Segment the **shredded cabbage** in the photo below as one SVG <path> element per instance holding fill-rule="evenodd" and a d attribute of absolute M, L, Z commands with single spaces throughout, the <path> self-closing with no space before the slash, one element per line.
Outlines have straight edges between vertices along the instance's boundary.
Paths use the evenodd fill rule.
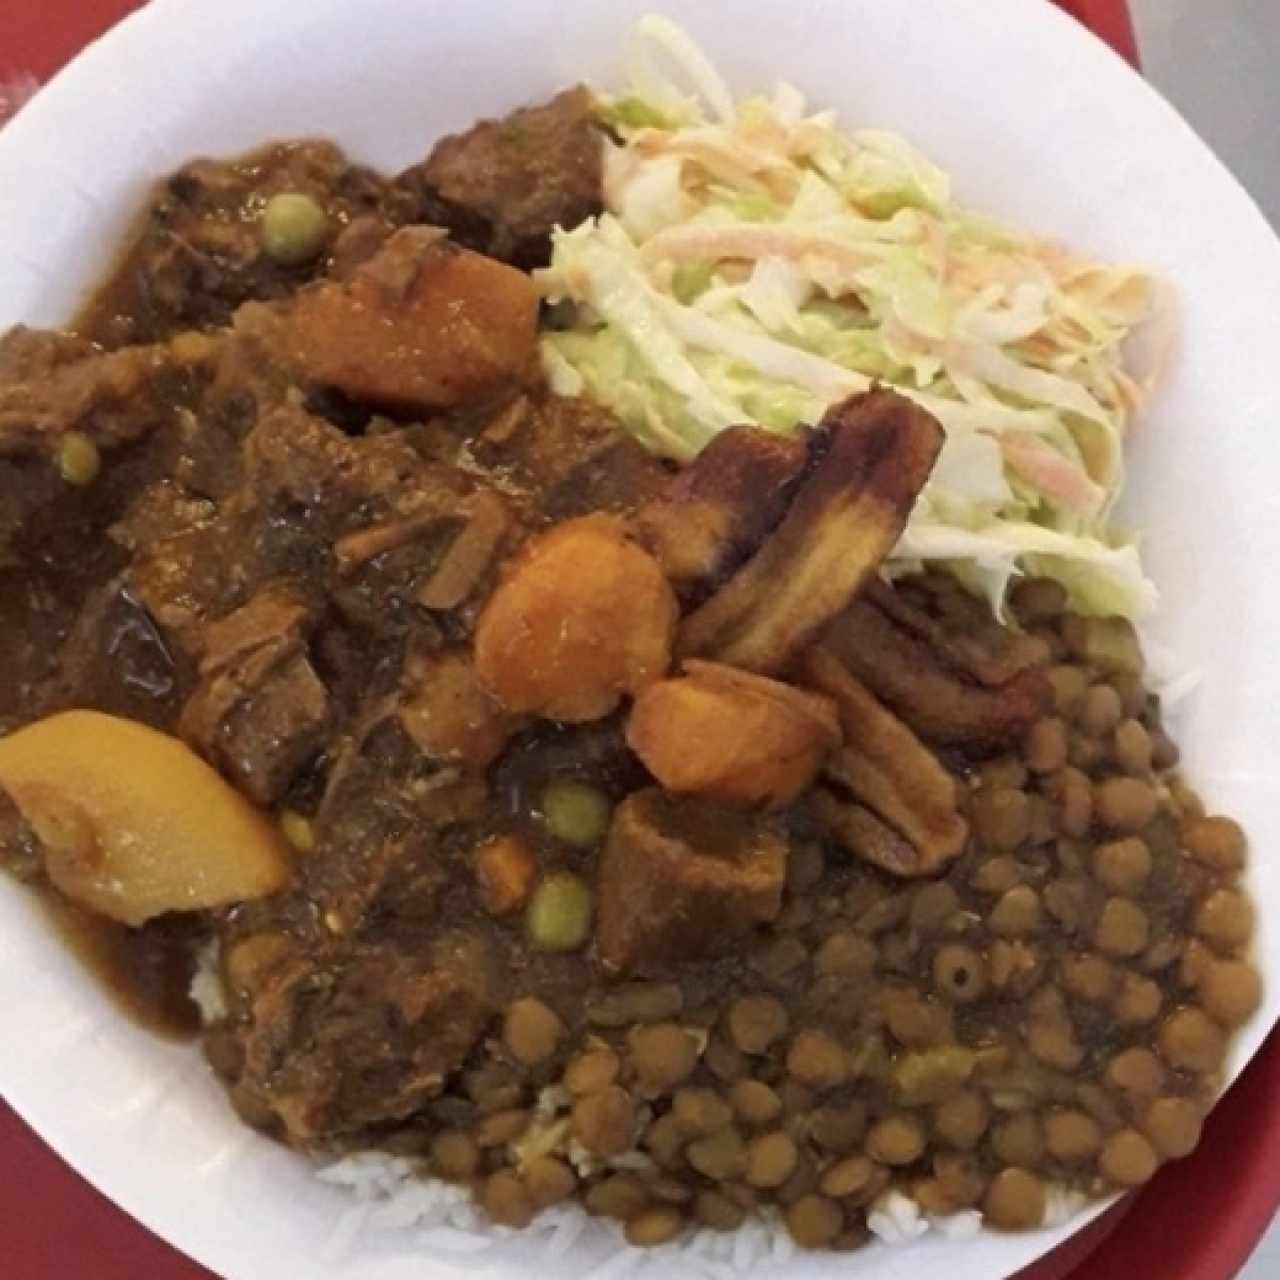
<path fill-rule="evenodd" d="M 543 338 L 543 359 L 552 386 L 606 402 L 648 447 L 679 460 L 691 459 L 720 429 L 740 422 L 783 433 L 819 419 L 830 402 L 885 380 L 932 412 L 947 432 L 942 455 L 885 570 L 892 577 L 931 561 L 948 568 L 1001 611 L 1008 583 L 1022 573 L 1048 574 L 1063 583 L 1079 609 L 1141 617 L 1156 600 L 1132 540 L 1107 524 L 1123 481 L 1123 443 L 1129 423 L 1149 392 L 1159 357 L 1145 353 L 1145 371 L 1126 368 L 1125 358 L 1167 328 L 1158 284 L 1140 268 L 1094 262 L 956 203 L 947 174 L 898 135 L 878 130 L 843 131 L 832 112 L 808 113 L 803 95 L 788 84 L 739 102 L 690 36 L 663 17 L 638 22 L 629 41 L 626 89 L 618 96 L 599 95 L 600 111 L 619 141 L 606 144 L 604 214 L 555 235 L 553 259 L 538 281 L 569 322 Z"/>

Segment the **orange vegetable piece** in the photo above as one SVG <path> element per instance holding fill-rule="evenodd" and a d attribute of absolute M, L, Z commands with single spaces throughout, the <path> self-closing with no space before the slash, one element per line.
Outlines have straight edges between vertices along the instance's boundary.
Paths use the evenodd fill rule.
<path fill-rule="evenodd" d="M 812 783 L 828 750 L 840 744 L 840 732 L 833 704 L 825 697 L 721 664 L 692 660 L 685 663 L 683 676 L 654 683 L 638 697 L 627 725 L 627 742 L 666 791 L 696 795 L 731 807 L 776 809 L 788 805 Z"/>
<path fill-rule="evenodd" d="M 504 834 L 490 838 L 478 847 L 474 856 L 474 872 L 481 899 L 486 909 L 495 916 L 507 915 L 524 906 L 532 892 L 538 869 L 536 857 L 526 840 L 515 834 Z"/>
<path fill-rule="evenodd" d="M 408 227 L 396 233 L 376 256 L 357 270 L 349 283 L 326 282 L 300 292 L 284 322 L 284 343 L 289 356 L 307 380 L 339 389 L 352 398 L 413 410 L 448 407 L 473 397 L 507 379 L 524 377 L 533 362 L 539 300 L 529 277 L 519 270 L 451 244 L 437 228 Z"/>
<path fill-rule="evenodd" d="M 667 672 L 677 613 L 676 600 L 655 559 L 626 537 L 620 521 L 604 515 L 592 515 L 562 523 L 529 543 L 481 614 L 475 635 L 475 667 L 480 680 L 509 711 L 573 722 L 595 720 L 608 714 L 626 694 L 635 695 Z"/>

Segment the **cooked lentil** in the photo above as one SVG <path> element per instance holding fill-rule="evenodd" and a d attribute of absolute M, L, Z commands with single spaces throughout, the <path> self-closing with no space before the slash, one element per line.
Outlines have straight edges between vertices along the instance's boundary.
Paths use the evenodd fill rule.
<path fill-rule="evenodd" d="M 1161 989 L 1153 979 L 1127 972 L 1122 979 L 1121 988 L 1115 1007 L 1117 1016 L 1122 1023 L 1138 1025 L 1149 1023 L 1157 1017 L 1162 1007 L 1164 998 Z"/>
<path fill-rule="evenodd" d="M 1034 1111 L 1023 1110 L 997 1123 L 992 1134 L 991 1143 L 993 1154 L 1001 1163 L 1012 1166 L 1036 1167 L 1043 1161 L 1046 1148 L 1043 1121 Z"/>
<path fill-rule="evenodd" d="M 625 1222 L 635 1217 L 644 1210 L 650 1201 L 649 1194 L 645 1187 L 637 1178 L 624 1174 L 613 1174 L 593 1183 L 584 1195 L 584 1204 L 588 1211 L 596 1216 L 607 1217 Z"/>
<path fill-rule="evenodd" d="M 1158 1048 L 1165 1059 L 1174 1069 L 1210 1075 L 1218 1071 L 1225 1053 L 1226 1043 L 1225 1033 L 1201 1010 L 1192 1005 L 1175 1011 L 1162 1024 L 1158 1033 Z"/>
<path fill-rule="evenodd" d="M 676 1091 L 673 1100 L 671 1114 L 682 1131 L 691 1137 L 706 1136 L 728 1128 L 733 1119 L 733 1107 L 713 1089 L 684 1087 Z"/>
<path fill-rule="evenodd" d="M 785 1006 L 776 998 L 765 995 L 749 995 L 736 1000 L 728 1011 L 729 1032 L 736 1047 L 745 1053 L 756 1055 L 765 1053 L 773 1043 L 786 1033 L 790 1021 Z"/>
<path fill-rule="evenodd" d="M 991 1116 L 991 1108 L 984 1095 L 974 1089 L 962 1089 L 937 1104 L 932 1112 L 932 1129 L 943 1142 L 960 1151 L 972 1151 L 987 1131 Z"/>
<path fill-rule="evenodd" d="M 1118 894 L 1136 894 L 1140 892 L 1150 873 L 1152 862 L 1150 850 L 1140 838 L 1130 837 L 1125 839 L 1109 842 L 1098 847 L 1093 853 L 1093 872 L 1099 883 L 1112 892 Z"/>
<path fill-rule="evenodd" d="M 654 1206 L 638 1214 L 626 1222 L 625 1233 L 627 1241 L 631 1245 L 649 1247 L 664 1243 L 674 1238 L 684 1226 L 684 1217 L 680 1211 L 669 1206 Z"/>
<path fill-rule="evenodd" d="M 988 1221 L 998 1227 L 1009 1229 L 1023 1229 L 1040 1225 L 1044 1218 L 1045 1202 L 1045 1190 L 1043 1182 L 1033 1174 L 1021 1168 L 1006 1168 L 998 1173 L 991 1182 L 983 1203 L 983 1212 Z"/>
<path fill-rule="evenodd" d="M 526 1189 L 536 1209 L 541 1210 L 570 1198 L 576 1189 L 577 1180 L 572 1169 L 563 1161 L 551 1156 L 540 1156 L 529 1162 L 524 1171 L 524 1178 Z"/>
<path fill-rule="evenodd" d="M 1094 941 L 1099 950 L 1110 956 L 1118 958 L 1130 958 L 1139 954 L 1146 948 L 1149 936 L 1149 921 L 1143 909 L 1128 899 L 1116 897 L 1107 900 L 1103 906 L 1094 934 Z"/>
<path fill-rule="evenodd" d="M 830 1200 L 818 1194 L 806 1194 L 787 1207 L 784 1218 L 788 1230 L 795 1241 L 803 1247 L 817 1249 L 829 1246 L 843 1228 L 843 1216 L 838 1206 Z"/>
<path fill-rule="evenodd" d="M 1231 961 L 1210 961 L 1198 983 L 1200 997 L 1206 1012 L 1224 1027 L 1232 1028 L 1242 1025 L 1255 1013 L 1261 1003 L 1262 993 L 1261 978 L 1256 968 L 1247 962 L 1235 960 Z"/>
<path fill-rule="evenodd" d="M 1251 940 L 1254 924 L 1254 909 L 1248 898 L 1237 889 L 1216 889 L 1200 903 L 1195 915 L 1194 926 L 1196 933 L 1217 950 L 1223 953 L 1229 953 L 1242 947 Z"/>
<path fill-rule="evenodd" d="M 751 1186 L 762 1189 L 771 1189 L 781 1186 L 793 1173 L 798 1162 L 798 1150 L 795 1142 L 786 1132 L 777 1131 L 755 1137 L 748 1145 L 744 1178 Z"/>
<path fill-rule="evenodd" d="M 535 997 L 526 997 L 511 1004 L 506 1011 L 503 1032 L 504 1043 L 513 1056 L 523 1064 L 531 1066 L 546 1060 L 554 1054 L 565 1032 L 564 1024 L 555 1012 Z"/>
<path fill-rule="evenodd" d="M 485 1180 L 480 1195 L 480 1202 L 487 1213 L 497 1224 L 518 1228 L 526 1226 L 532 1221 L 535 1211 L 533 1199 L 519 1176 L 512 1169 L 500 1169 L 492 1174 Z"/>
<path fill-rule="evenodd" d="M 914 1114 L 900 1113 L 888 1116 L 874 1124 L 867 1135 L 866 1146 L 868 1155 L 882 1164 L 893 1166 L 907 1165 L 918 1159 L 925 1149 L 926 1133 L 923 1124 Z"/>
<path fill-rule="evenodd" d="M 1121 1187 L 1139 1186 L 1150 1179 L 1158 1166 L 1158 1159 L 1154 1150 L 1146 1138 L 1136 1130 L 1127 1129 L 1108 1137 L 1099 1158 L 1099 1167 L 1104 1176 L 1114 1185 Z"/>
<path fill-rule="evenodd" d="M 1103 1136 L 1098 1123 L 1090 1114 L 1076 1110 L 1051 1110 L 1045 1118 L 1045 1136 L 1046 1148 L 1051 1156 L 1066 1163 L 1080 1162 L 1096 1155 L 1102 1146 Z"/>
<path fill-rule="evenodd" d="M 799 1082 L 819 1090 L 834 1088 L 844 1084 L 849 1077 L 852 1068 L 849 1053 L 826 1032 L 808 1029 L 799 1033 L 792 1042 L 786 1061 L 788 1071 Z"/>
<path fill-rule="evenodd" d="M 671 1022 L 635 1027 L 628 1037 L 632 1067 L 641 1085 L 654 1090 L 665 1091 L 684 1080 L 692 1073 L 697 1061 L 697 1049 L 694 1038 L 683 1028 Z"/>
<path fill-rule="evenodd" d="M 733 1084 L 729 1092 L 729 1099 L 737 1115 L 749 1126 L 763 1126 L 773 1121 L 782 1113 L 783 1107 L 782 1101 L 775 1090 L 759 1080 L 743 1079 Z"/>
<path fill-rule="evenodd" d="M 706 1177 L 719 1182 L 735 1181 L 746 1173 L 748 1157 L 747 1148 L 740 1133 L 735 1128 L 727 1127 L 712 1135 L 696 1140 L 687 1147 L 686 1155 L 690 1165 Z"/>
<path fill-rule="evenodd" d="M 1145 1113 L 1142 1128 L 1154 1146 L 1166 1159 L 1178 1159 L 1190 1154 L 1199 1142 L 1203 1118 L 1201 1109 L 1195 1101 L 1186 1097 L 1172 1095 L 1162 1097 L 1154 1101 Z"/>
<path fill-rule="evenodd" d="M 1144 1105 L 1159 1093 L 1165 1082 L 1165 1071 L 1156 1055 L 1146 1048 L 1136 1047 L 1124 1051 L 1114 1057 L 1108 1065 L 1106 1072 L 1106 1082 L 1126 1097 L 1135 1110 L 1141 1110 Z"/>
<path fill-rule="evenodd" d="M 1041 922 L 1041 902 L 1039 894 L 1030 886 L 1020 885 L 1005 891 L 989 915 L 988 923 L 993 932 L 1004 937 L 1021 937 L 1036 932 Z"/>
<path fill-rule="evenodd" d="M 1246 845 L 1244 833 L 1237 822 L 1225 816 L 1214 815 L 1193 818 L 1183 826 L 1180 835 L 1182 845 L 1191 856 L 1221 872 L 1230 873 L 1241 870 L 1245 862 Z"/>
<path fill-rule="evenodd" d="M 704 1190 L 697 1193 L 695 1201 L 695 1214 L 700 1224 L 721 1231 L 733 1231 L 742 1224 L 746 1216 L 745 1208 L 726 1195 L 710 1190 Z"/>
<path fill-rule="evenodd" d="M 970 946 L 956 943 L 941 947 L 934 956 L 932 971 L 935 986 L 939 991 L 959 1004 L 966 1004 L 981 998 L 987 987 L 986 962 L 980 952 Z"/>
<path fill-rule="evenodd" d="M 863 1155 L 856 1155 L 838 1161 L 828 1167 L 822 1176 L 819 1185 L 822 1194 L 836 1199 L 842 1199 L 859 1194 L 872 1183 L 877 1168 L 870 1158 Z"/>
<path fill-rule="evenodd" d="M 587 1050 L 567 1062 L 562 1081 L 571 1094 L 582 1095 L 596 1092 L 615 1082 L 621 1068 L 621 1062 L 617 1054 L 609 1047 Z"/>
<path fill-rule="evenodd" d="M 430 1152 L 432 1167 L 439 1176 L 447 1180 L 460 1182 L 469 1180 L 479 1167 L 480 1152 L 475 1140 L 466 1133 L 454 1131 L 442 1131 L 432 1141 Z"/>
<path fill-rule="evenodd" d="M 635 1122 L 635 1108 L 632 1096 L 619 1086 L 612 1085 L 580 1099 L 573 1107 L 572 1122 L 574 1137 L 589 1151 L 596 1155 L 606 1157 L 620 1154 L 631 1146 Z"/>

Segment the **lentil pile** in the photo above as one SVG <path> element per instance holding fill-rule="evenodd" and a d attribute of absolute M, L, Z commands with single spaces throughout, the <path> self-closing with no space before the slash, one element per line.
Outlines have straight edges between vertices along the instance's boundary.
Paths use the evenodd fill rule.
<path fill-rule="evenodd" d="M 806 1248 L 851 1249 L 866 1241 L 868 1206 L 893 1187 L 934 1215 L 979 1208 L 990 1225 L 1011 1230 L 1039 1225 L 1051 1185 L 1097 1197 L 1146 1182 L 1163 1162 L 1189 1154 L 1219 1087 L 1228 1038 L 1258 1007 L 1261 978 L 1247 958 L 1254 911 L 1241 885 L 1246 839 L 1232 818 L 1208 814 L 1177 771 L 1178 749 L 1161 727 L 1158 700 L 1145 690 L 1139 646 L 1128 623 L 1069 614 L 1057 583 L 1027 580 L 1013 594 L 1014 617 L 1045 650 L 1054 710 L 1032 726 L 1017 750 L 970 768 L 953 762 L 971 835 L 963 853 L 939 879 L 900 882 L 819 840 L 792 845 L 783 913 L 760 933 L 743 964 L 610 987 L 587 1001 L 580 1026 L 568 1026 L 552 1002 L 529 994 L 511 1002 L 483 1063 L 465 1075 L 465 1097 L 443 1099 L 432 1110 L 449 1124 L 426 1142 L 427 1168 L 470 1186 L 494 1221 L 522 1227 L 543 1207 L 577 1195 L 590 1213 L 618 1220 L 632 1245 L 659 1245 L 690 1224 L 731 1231 L 752 1211 L 775 1205 L 794 1240 Z M 604 836 L 603 794 L 581 784 L 548 797 L 553 834 L 579 849 Z M 535 940 L 542 929 L 554 878 L 538 891 L 526 923 Z M 955 588 L 931 579 L 915 592 L 944 610 Z M 804 831 L 803 803 L 793 815 L 793 830 Z"/>

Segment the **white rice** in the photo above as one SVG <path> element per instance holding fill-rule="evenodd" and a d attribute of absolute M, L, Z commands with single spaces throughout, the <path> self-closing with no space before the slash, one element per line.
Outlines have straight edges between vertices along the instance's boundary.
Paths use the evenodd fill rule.
<path fill-rule="evenodd" d="M 202 1021 L 206 1026 L 226 1017 L 228 1012 L 224 989 L 218 968 L 219 942 L 214 938 L 203 944 L 196 957 L 196 968 L 190 985 L 189 994 L 199 1010 Z"/>
<path fill-rule="evenodd" d="M 871 1232 L 887 1245 L 906 1245 L 928 1232 L 930 1228 L 930 1222 L 921 1212 L 917 1203 L 899 1191 L 891 1190 L 876 1201 L 867 1217 L 867 1225 Z"/>
<path fill-rule="evenodd" d="M 518 1247 L 523 1255 L 551 1263 L 579 1244 L 588 1248 L 594 1263 L 579 1274 L 582 1280 L 658 1279 L 736 1280 L 763 1264 L 785 1262 L 797 1249 L 774 1213 L 759 1214 L 731 1233 L 694 1228 L 675 1241 L 653 1249 L 628 1246 L 618 1225 L 588 1216 L 578 1205 L 560 1205 L 546 1211 L 521 1233 L 488 1223 L 464 1189 L 423 1175 L 409 1159 L 372 1152 L 351 1155 L 317 1171 L 321 1181 L 349 1190 L 355 1202 L 337 1223 L 326 1250 L 333 1257 L 355 1248 L 364 1232 L 412 1231 L 419 1247 L 448 1255 L 453 1262 L 474 1258 L 487 1265 L 505 1248 Z M 948 1216 L 925 1215 L 912 1199 L 894 1189 L 878 1199 L 868 1214 L 868 1228 L 882 1245 L 897 1247 L 907 1245 L 933 1231 L 956 1243 L 973 1239 L 982 1230 L 982 1215 L 975 1210 Z M 1082 1194 L 1055 1186 L 1048 1193 L 1045 1226 L 1061 1225 L 1086 1204 Z"/>
<path fill-rule="evenodd" d="M 340 1256 L 355 1247 L 364 1232 L 412 1231 L 415 1244 L 461 1263 L 482 1253 L 484 1266 L 505 1248 L 517 1247 L 526 1258 L 533 1254 L 545 1262 L 556 1261 L 576 1246 L 587 1245 L 593 1262 L 579 1280 L 616 1280 L 621 1277 L 688 1277 L 692 1280 L 731 1280 L 765 1262 L 785 1261 L 796 1248 L 774 1217 L 759 1216 L 730 1234 L 701 1228 L 658 1248 L 636 1248 L 627 1244 L 618 1225 L 588 1216 L 578 1205 L 562 1205 L 546 1210 L 525 1231 L 517 1232 L 487 1223 L 464 1189 L 421 1175 L 409 1159 L 372 1152 L 351 1155 L 318 1170 L 320 1180 L 348 1191 L 355 1202 L 339 1219 L 325 1248 L 330 1256 Z"/>
<path fill-rule="evenodd" d="M 1167 715 L 1178 709 L 1199 687 L 1203 678 L 1203 670 L 1187 665 L 1176 650 L 1154 638 L 1147 628 L 1140 628 L 1140 634 L 1146 667 L 1146 678 L 1151 688 L 1160 698 L 1163 712 Z"/>
<path fill-rule="evenodd" d="M 1077 1215 L 1087 1205 L 1087 1198 L 1080 1192 L 1058 1185 L 1052 1185 L 1047 1188 L 1045 1213 L 1043 1223 L 1047 1227 L 1061 1226 Z"/>

